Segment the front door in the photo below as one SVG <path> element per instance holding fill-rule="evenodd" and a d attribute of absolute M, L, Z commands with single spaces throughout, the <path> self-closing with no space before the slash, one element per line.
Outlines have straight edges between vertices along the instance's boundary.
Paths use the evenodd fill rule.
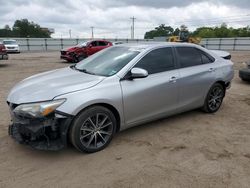
<path fill-rule="evenodd" d="M 140 78 L 132 80 L 123 80 L 120 82 L 123 94 L 124 111 L 125 119 L 125 124 L 128 126 L 146 121 L 155 119 L 171 114 L 176 110 L 176 106 L 178 103 L 178 81 L 179 73 L 176 67 L 175 61 L 174 61 L 172 48 L 168 47 L 153 50 L 143 57 L 134 67 L 142 68 L 148 71 L 149 76 L 145 78 Z"/>

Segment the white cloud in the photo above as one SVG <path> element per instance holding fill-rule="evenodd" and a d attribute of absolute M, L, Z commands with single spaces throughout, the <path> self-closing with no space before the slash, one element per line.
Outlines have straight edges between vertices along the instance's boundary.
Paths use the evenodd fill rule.
<path fill-rule="evenodd" d="M 135 29 L 135 34 L 136 38 L 143 38 L 145 32 L 152 29 L 160 24 L 170 25 L 174 27 L 178 27 L 182 24 L 186 24 L 191 29 L 200 26 L 210 25 L 210 26 L 224 22 L 228 22 L 229 26 L 235 26 L 239 27 L 244 26 L 249 23 L 250 19 L 248 1 L 227 1 L 229 3 L 225 4 L 226 1 L 217 1 L 212 0 L 204 1 L 182 1 L 178 0 L 169 2 L 169 4 L 162 0 L 156 1 L 149 1 L 139 0 L 135 1 L 129 0 L 122 1 L 106 0 L 76 0 L 58 1 L 46 0 L 40 1 L 38 0 L 22 1 L 15 0 L 11 2 L 7 1 L 0 6 L 0 28 L 7 24 L 12 25 L 16 19 L 26 18 L 39 24 L 44 27 L 49 27 L 54 28 L 56 32 L 53 37 L 68 37 L 70 28 L 73 37 L 90 37 L 91 33 L 90 27 L 94 26 L 95 37 L 104 38 L 112 38 L 116 37 L 121 38 L 130 38 L 130 32 L 131 22 L 130 17 L 136 16 Z M 247 8 L 243 8 L 244 4 Z M 241 20 L 249 20 L 244 22 Z"/>

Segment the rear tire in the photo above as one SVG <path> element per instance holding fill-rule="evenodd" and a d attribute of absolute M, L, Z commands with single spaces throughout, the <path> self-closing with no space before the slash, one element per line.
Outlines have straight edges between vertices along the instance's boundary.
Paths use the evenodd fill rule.
<path fill-rule="evenodd" d="M 219 110 L 220 107 L 223 101 L 225 94 L 225 87 L 223 87 L 223 85 L 219 83 L 215 83 L 210 89 L 206 97 L 204 104 L 202 108 L 203 111 L 207 113 L 214 113 Z"/>
<path fill-rule="evenodd" d="M 91 153 L 99 151 L 103 149 L 108 146 L 108 145 L 111 141 L 114 135 L 116 128 L 116 119 L 113 113 L 108 109 L 104 107 L 100 106 L 95 106 L 88 108 L 80 113 L 76 118 L 73 123 L 70 130 L 70 139 L 75 148 L 82 152 Z"/>

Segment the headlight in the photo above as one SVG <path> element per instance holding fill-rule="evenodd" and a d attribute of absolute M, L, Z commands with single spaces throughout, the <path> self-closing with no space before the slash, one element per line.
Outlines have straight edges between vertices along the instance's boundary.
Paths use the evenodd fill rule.
<path fill-rule="evenodd" d="M 58 100 L 54 100 L 46 102 L 35 103 L 23 104 L 16 107 L 13 112 L 19 115 L 32 117 L 39 118 L 44 117 L 50 114 L 56 110 L 56 108 L 57 108 L 61 105 L 67 100 L 65 99 L 60 99 Z"/>

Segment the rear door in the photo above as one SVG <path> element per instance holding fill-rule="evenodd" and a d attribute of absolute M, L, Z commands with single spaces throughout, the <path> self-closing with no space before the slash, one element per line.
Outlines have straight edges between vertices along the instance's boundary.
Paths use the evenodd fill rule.
<path fill-rule="evenodd" d="M 175 47 L 179 66 L 180 76 L 179 80 L 180 92 L 180 96 L 179 107 L 182 111 L 202 106 L 205 98 L 209 89 L 216 79 L 214 64 L 214 58 L 207 54 L 201 50 L 194 47 Z"/>
<path fill-rule="evenodd" d="M 100 51 L 101 50 L 107 47 L 108 45 L 109 44 L 105 41 L 98 41 L 98 46 Z"/>
<path fill-rule="evenodd" d="M 175 111 L 178 100 L 178 79 L 179 73 L 176 67 L 175 60 L 173 54 L 173 48 L 167 47 L 153 50 L 143 57 L 134 67 L 142 68 L 148 71 L 149 75 L 145 78 L 136 79 L 132 80 L 122 80 L 121 85 L 123 96 L 124 109 L 125 119 L 127 126 L 131 126 L 134 124 L 145 121 L 161 117 L 166 115 Z"/>
<path fill-rule="evenodd" d="M 98 41 L 92 41 L 90 46 L 88 47 L 89 49 L 89 53 L 87 54 L 91 55 L 99 51 Z"/>

